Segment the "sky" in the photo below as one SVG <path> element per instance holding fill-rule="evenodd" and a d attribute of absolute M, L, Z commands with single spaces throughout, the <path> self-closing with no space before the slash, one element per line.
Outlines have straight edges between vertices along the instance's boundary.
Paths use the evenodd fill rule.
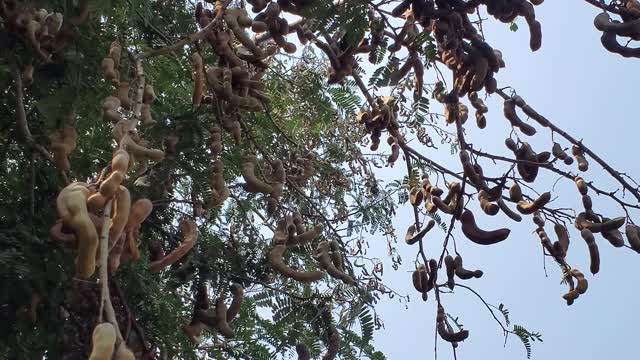
<path fill-rule="evenodd" d="M 640 313 L 635 308 L 639 282 L 634 274 L 640 266 L 640 255 L 627 248 L 615 249 L 604 239 L 597 237 L 601 258 L 601 270 L 595 277 L 590 274 L 587 247 L 576 231 L 571 229 L 571 241 L 567 261 L 587 275 L 590 289 L 569 307 L 561 297 L 568 289 L 560 284 L 561 272 L 553 262 L 546 259 L 548 278 L 544 270 L 540 244 L 530 217 L 517 224 L 500 215 L 490 217 L 477 213 L 484 228 L 508 226 L 513 230 L 507 241 L 491 246 L 482 246 L 471 243 L 456 228 L 453 233 L 467 268 L 484 270 L 483 278 L 463 282 L 475 289 L 492 305 L 504 304 L 509 309 L 511 322 L 542 333 L 544 343 L 533 342 L 533 359 L 638 359 L 635 341 L 638 337 L 635 324 L 640 323 Z M 640 180 L 640 164 L 632 146 L 639 138 L 640 125 L 633 109 L 636 100 L 633 85 L 639 82 L 638 61 L 609 53 L 600 45 L 599 33 L 592 24 L 598 10 L 585 2 L 575 1 L 546 1 L 536 8 L 537 19 L 542 23 L 543 41 L 542 49 L 532 54 L 528 46 L 529 34 L 525 22 L 518 20 L 519 30 L 511 33 L 508 24 L 499 23 L 492 18 L 483 25 L 488 42 L 503 52 L 507 66 L 496 75 L 499 86 L 513 86 L 530 105 L 561 128 L 576 136 L 612 166 Z M 376 308 L 386 327 L 376 333 L 374 344 L 392 360 L 434 359 L 435 304 L 433 299 L 423 303 L 411 283 L 411 273 L 417 249 L 401 242 L 396 246 L 404 261 L 399 271 L 392 271 L 390 259 L 383 257 L 385 265 L 384 281 L 395 290 L 412 296 L 407 308 L 396 299 L 381 301 Z M 505 347 L 502 331 L 481 302 L 465 289 L 459 288 L 452 294 L 443 294 L 442 301 L 447 311 L 460 319 L 471 336 L 457 348 L 457 359 L 526 359 L 525 349 L 516 337 L 510 336 Z M 485 130 L 476 129 L 472 115 L 466 127 L 469 141 L 488 151 L 510 155 L 502 143 L 509 131 L 497 96 L 492 96 L 487 102 L 490 109 Z M 553 202 L 554 207 L 581 207 L 579 195 L 572 183 L 563 181 L 555 185 L 556 177 L 544 173 L 537 188 L 561 197 Z M 583 176 L 610 190 L 618 188 L 598 165 L 591 161 L 591 168 Z M 439 150 L 425 150 L 425 155 L 443 164 L 459 168 L 457 156 L 451 156 L 446 145 Z M 398 237 L 402 240 L 412 218 L 411 208 L 407 205 L 400 209 L 394 221 Z M 603 198 L 591 193 L 596 211 L 615 217 L 624 215 L 622 210 Z M 426 238 L 428 257 L 439 256 L 444 233 L 435 228 Z M 530 141 L 536 151 L 551 150 L 551 133 L 538 125 L 539 139 Z M 384 254 L 387 250 L 385 237 L 376 235 L 370 238 L 371 254 Z M 404 177 L 404 166 L 380 171 L 379 176 L 387 181 Z M 438 340 L 438 359 L 452 359 L 451 345 Z M 503 163 L 494 166 L 484 161 L 485 174 L 499 176 L 507 166 Z M 640 223 L 640 213 L 631 216 Z M 548 224 L 547 231 L 554 236 Z"/>

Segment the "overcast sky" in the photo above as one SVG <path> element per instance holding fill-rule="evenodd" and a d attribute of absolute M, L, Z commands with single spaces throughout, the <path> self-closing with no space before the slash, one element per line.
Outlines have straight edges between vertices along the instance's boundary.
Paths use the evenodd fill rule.
<path fill-rule="evenodd" d="M 492 304 L 504 303 L 510 311 L 511 321 L 543 334 L 544 343 L 533 343 L 533 359 L 638 359 L 636 344 L 640 314 L 636 309 L 639 282 L 636 274 L 640 268 L 640 255 L 626 248 L 616 249 L 601 237 L 597 238 L 601 256 L 601 270 L 595 277 L 590 274 L 587 246 L 573 229 L 567 262 L 585 272 L 589 281 L 589 290 L 569 308 L 561 297 L 568 289 L 560 284 L 561 272 L 552 261 L 547 260 L 548 277 L 545 277 L 539 240 L 529 217 L 517 225 L 499 214 L 492 218 L 478 214 L 484 227 L 510 226 L 513 230 L 510 238 L 500 244 L 484 247 L 471 243 L 455 229 L 457 244 L 468 268 L 484 270 L 484 278 L 464 282 L 481 293 Z M 583 1 L 545 1 L 535 12 L 543 27 L 543 47 L 533 54 L 528 47 L 529 34 L 525 22 L 519 21 L 520 31 L 510 32 L 508 24 L 497 23 L 493 18 L 484 24 L 485 35 L 492 46 L 502 50 L 507 66 L 496 75 L 500 86 L 513 86 L 526 101 L 560 127 L 575 135 L 614 167 L 640 180 L 640 164 L 635 146 L 640 139 L 640 126 L 633 107 L 636 102 L 635 84 L 639 83 L 638 60 L 628 59 L 609 53 L 602 48 L 597 30 L 591 25 L 598 10 Z M 433 299 L 423 304 L 411 284 L 410 274 L 417 249 L 400 242 L 397 247 L 405 261 L 399 271 L 392 271 L 390 261 L 385 262 L 385 281 L 397 291 L 413 295 L 408 310 L 395 299 L 382 302 L 377 308 L 387 328 L 376 333 L 376 345 L 391 359 L 433 359 L 435 305 Z M 471 336 L 458 347 L 458 359 L 526 359 L 525 349 L 516 337 L 510 337 L 505 348 L 501 329 L 476 297 L 460 288 L 453 294 L 444 294 L 442 299 L 447 311 L 459 317 Z M 505 152 L 503 141 L 508 132 L 507 122 L 502 116 L 502 106 L 495 95 L 489 102 L 488 127 L 482 131 L 475 128 L 472 117 L 467 126 L 469 141 L 489 151 Z M 553 188 L 553 196 L 561 195 L 553 206 L 581 207 L 578 194 L 572 183 L 561 182 Z M 583 176 L 612 190 L 617 187 L 592 160 L 590 170 Z M 439 256 L 444 232 L 432 231 L 426 240 L 429 258 Z M 601 197 L 592 194 L 597 211 L 612 217 L 623 215 L 622 211 Z M 403 239 L 412 217 L 407 205 L 400 210 L 395 220 L 399 238 Z M 457 156 L 450 155 L 446 145 L 439 151 L 430 150 L 426 155 L 458 169 Z M 551 138 L 549 130 L 538 128 L 542 136 L 532 144 L 537 151 L 550 150 Z M 387 244 L 381 235 L 369 239 L 373 246 L 372 253 L 384 254 Z M 404 166 L 397 166 L 380 174 L 385 179 L 403 178 Z M 451 347 L 440 339 L 438 346 L 439 358 L 452 359 Z M 485 172 L 498 177 L 505 168 L 504 162 L 495 168 L 484 162 Z M 549 191 L 557 177 L 546 175 L 538 190 Z M 640 216 L 635 212 L 636 222 L 640 222 Z"/>

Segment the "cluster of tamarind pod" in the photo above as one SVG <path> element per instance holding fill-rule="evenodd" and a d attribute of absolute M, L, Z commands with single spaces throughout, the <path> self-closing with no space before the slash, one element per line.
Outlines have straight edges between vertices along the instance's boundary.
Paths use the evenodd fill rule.
<path fill-rule="evenodd" d="M 395 102 L 395 98 L 391 96 L 377 98 L 375 106 L 369 111 L 361 110 L 357 116 L 358 123 L 364 125 L 366 130 L 370 135 L 371 143 L 370 148 L 373 152 L 377 150 L 381 141 L 382 132 L 386 130 L 391 134 L 397 133 L 397 129 L 399 129 L 399 125 L 396 119 L 398 108 Z M 387 161 L 392 164 L 399 156 L 398 136 L 390 135 L 387 141 L 392 149 L 392 153 Z"/>
<path fill-rule="evenodd" d="M 601 42 L 605 49 L 611 52 L 626 57 L 631 57 L 640 58 L 640 48 L 632 48 L 618 41 L 617 37 L 629 38 L 627 42 L 640 40 L 640 2 L 637 0 L 624 0 L 619 2 L 620 17 L 622 21 L 616 20 L 612 20 L 608 12 L 604 11 L 596 16 L 594 20 L 594 25 L 598 30 L 602 32 Z"/>
<path fill-rule="evenodd" d="M 326 353 L 323 355 L 322 360 L 334 360 L 338 354 L 340 348 L 341 340 L 340 335 L 335 326 L 331 325 L 327 329 L 327 340 Z M 307 346 L 301 343 L 296 345 L 296 352 L 299 360 L 312 360 L 311 354 Z"/>
<path fill-rule="evenodd" d="M 278 221 L 273 237 L 273 246 L 268 255 L 269 264 L 274 271 L 288 278 L 302 282 L 312 282 L 320 280 L 324 277 L 326 271 L 333 278 L 340 280 L 346 284 L 354 284 L 355 280 L 350 275 L 345 272 L 343 255 L 340 249 L 340 244 L 335 240 L 328 241 L 324 240 L 319 242 L 315 251 L 312 255 L 322 270 L 303 271 L 295 269 L 287 265 L 284 261 L 284 257 L 285 253 L 288 248 L 299 247 L 309 243 L 321 235 L 323 227 L 320 224 L 308 230 L 305 226 L 301 214 L 296 212 L 292 215 L 287 215 Z"/>
<path fill-rule="evenodd" d="M 225 302 L 225 298 L 222 294 L 217 297 L 213 308 L 210 302 L 206 284 L 202 282 L 198 287 L 192 318 L 189 324 L 182 326 L 183 331 L 190 339 L 195 340 L 201 336 L 204 330 L 208 328 L 213 329 L 226 338 L 230 338 L 234 336 L 234 331 L 230 324 L 232 323 L 239 313 L 244 299 L 244 290 L 241 284 L 235 283 L 231 284 L 230 291 L 232 296 L 231 303 L 227 306 Z"/>
<path fill-rule="evenodd" d="M 85 21 L 89 14 L 89 6 L 88 1 L 84 0 L 78 2 L 77 8 L 73 9 L 77 13 L 73 16 L 69 16 L 66 23 L 63 14 L 56 12 L 49 12 L 45 9 L 35 9 L 32 4 L 26 1 L 14 0 L 2 0 L 0 3 L 0 16 L 3 20 L 4 25 L 9 31 L 20 35 L 27 41 L 30 47 L 38 57 L 45 61 L 49 59 L 51 54 L 61 49 L 73 38 L 74 34 L 69 27 L 72 25 L 78 25 Z M 29 64 L 23 69 L 23 73 L 25 80 L 31 80 L 33 73 L 33 65 Z"/>

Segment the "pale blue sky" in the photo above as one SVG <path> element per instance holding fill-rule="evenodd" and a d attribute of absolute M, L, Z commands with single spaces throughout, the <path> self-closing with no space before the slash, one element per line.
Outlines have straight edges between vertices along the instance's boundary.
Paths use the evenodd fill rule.
<path fill-rule="evenodd" d="M 569 308 L 561 297 L 567 287 L 560 284 L 561 273 L 557 266 L 547 259 L 548 279 L 544 274 L 540 245 L 530 218 L 517 225 L 498 214 L 495 218 L 481 217 L 486 227 L 508 225 L 513 229 L 510 238 L 501 244 L 483 247 L 471 243 L 455 230 L 458 247 L 468 268 L 481 268 L 486 273 L 482 279 L 464 282 L 481 293 L 487 301 L 496 305 L 504 302 L 510 311 L 512 322 L 543 333 L 544 343 L 533 343 L 533 359 L 638 359 L 635 341 L 638 337 L 635 323 L 640 323 L 640 313 L 636 308 L 639 282 L 634 275 L 640 268 L 640 255 L 628 249 L 615 249 L 600 237 L 601 271 L 594 277 L 589 272 L 589 261 L 586 244 L 575 231 L 571 233 L 571 244 L 567 261 L 587 274 L 590 289 Z M 633 109 L 636 99 L 633 85 L 639 83 L 638 60 L 628 59 L 607 52 L 600 44 L 599 34 L 591 23 L 598 11 L 583 0 L 545 1 L 536 11 L 543 28 L 543 47 L 533 54 L 528 47 L 528 29 L 523 21 L 518 22 L 520 30 L 513 33 L 508 26 L 491 19 L 484 24 L 484 30 L 490 44 L 502 50 L 507 66 L 496 75 L 500 86 L 512 85 L 527 102 L 562 128 L 579 138 L 616 168 L 640 180 L 640 164 L 632 145 L 638 142 L 640 129 Z M 401 293 L 412 294 L 412 301 L 407 310 L 395 299 L 382 301 L 377 308 L 387 328 L 376 333 L 375 344 L 392 360 L 433 359 L 435 306 L 433 300 L 423 304 L 410 281 L 416 249 L 400 242 L 397 247 L 404 261 L 399 271 L 392 270 L 390 261 L 385 260 L 385 282 Z M 458 347 L 458 359 L 526 359 L 524 348 L 517 338 L 511 337 L 504 349 L 502 331 L 480 301 L 464 289 L 457 289 L 454 295 L 445 294 L 442 299 L 448 312 L 459 316 L 471 336 Z M 483 131 L 476 129 L 472 120 L 467 127 L 470 141 L 489 151 L 505 152 L 503 141 L 508 131 L 501 104 L 495 95 L 489 102 L 488 127 Z M 553 194 L 562 196 L 554 205 L 574 207 L 582 205 L 573 184 L 556 185 Z M 592 161 L 586 178 L 596 181 L 605 188 L 614 189 L 614 182 Z M 622 215 L 621 209 L 593 194 L 596 210 L 613 217 Z M 394 219 L 400 240 L 411 221 L 410 208 L 405 206 Z M 437 257 L 444 234 L 435 230 L 427 238 L 428 256 Z M 457 166 L 457 156 L 450 156 L 444 145 L 442 151 L 428 151 L 427 155 L 440 162 Z M 381 235 L 369 239 L 373 247 L 370 252 L 380 256 L 386 252 L 386 241 Z M 538 128 L 545 135 L 532 142 L 534 147 L 550 149 L 549 130 Z M 440 340 L 438 344 L 438 358 L 453 359 L 450 345 Z M 401 178 L 405 167 L 397 166 L 392 170 L 381 171 L 383 179 Z M 539 188 L 547 191 L 557 177 L 546 175 Z M 503 163 L 493 170 L 496 176 L 506 168 Z M 640 223 L 640 215 L 636 212 L 633 218 Z"/>

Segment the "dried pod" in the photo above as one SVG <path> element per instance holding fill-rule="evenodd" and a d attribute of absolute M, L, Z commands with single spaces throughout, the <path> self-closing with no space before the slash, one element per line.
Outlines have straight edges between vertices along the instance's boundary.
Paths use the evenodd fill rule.
<path fill-rule="evenodd" d="M 572 153 L 578 164 L 578 168 L 581 172 L 585 172 L 588 171 L 589 165 L 589 164 L 585 157 L 583 151 L 578 147 L 573 145 L 572 149 Z"/>
<path fill-rule="evenodd" d="M 426 225 L 426 226 L 417 233 L 415 231 L 415 224 L 411 225 L 408 229 L 405 238 L 405 240 L 408 245 L 412 245 L 423 239 L 426 234 L 435 226 L 435 222 L 432 218 Z"/>
<path fill-rule="evenodd" d="M 422 202 L 424 197 L 424 193 L 422 188 L 418 187 L 414 187 L 411 191 L 409 195 L 409 198 L 411 205 L 416 207 L 420 206 Z"/>
<path fill-rule="evenodd" d="M 489 201 L 487 193 L 483 190 L 478 191 L 478 197 L 480 204 L 481 209 L 488 215 L 492 215 L 490 216 L 496 215 L 499 211 L 499 206 L 495 203 Z"/>
<path fill-rule="evenodd" d="M 625 243 L 624 239 L 622 234 L 618 228 L 610 230 L 601 232 L 601 235 L 607 240 L 615 247 L 623 247 Z M 604 222 L 611 220 L 607 218 L 606 218 L 602 218 Z"/>
<path fill-rule="evenodd" d="M 559 143 L 554 142 L 552 149 L 552 154 L 557 158 L 563 161 L 567 165 L 569 165 L 573 164 L 573 158 L 572 158 L 567 154 Z"/>
<path fill-rule="evenodd" d="M 271 268 L 284 276 L 297 281 L 306 282 L 310 282 L 317 281 L 323 278 L 324 273 L 320 271 L 307 271 L 307 272 L 295 270 L 286 265 L 283 261 L 283 255 L 287 247 L 285 244 L 278 244 L 273 247 L 269 254 L 269 261 Z"/>
<path fill-rule="evenodd" d="M 575 227 L 579 230 L 587 229 L 595 233 L 606 232 L 618 229 L 625 223 L 625 217 L 620 217 L 600 222 L 589 221 L 593 219 L 589 214 L 585 212 L 580 212 L 575 220 Z"/>
<path fill-rule="evenodd" d="M 509 189 L 509 196 L 511 201 L 516 202 L 522 201 L 523 199 L 521 188 L 517 183 L 514 183 Z"/>
<path fill-rule="evenodd" d="M 149 272 L 158 272 L 182 258 L 192 249 L 196 242 L 198 237 L 198 230 L 197 225 L 193 220 L 184 218 L 180 221 L 180 228 L 182 236 L 182 240 L 178 247 L 172 251 L 163 258 L 149 264 Z"/>
<path fill-rule="evenodd" d="M 457 255 L 454 259 L 455 275 L 461 279 L 466 280 L 473 278 L 480 278 L 483 276 L 483 272 L 480 270 L 474 270 L 474 271 L 463 268 L 463 261 L 460 255 Z"/>
<path fill-rule="evenodd" d="M 461 330 L 457 332 L 453 332 L 448 329 L 445 323 L 445 315 L 444 310 L 442 306 L 438 305 L 437 316 L 437 329 L 438 333 L 442 339 L 448 342 L 453 343 L 457 343 L 463 341 L 468 338 L 469 334 L 469 330 Z"/>
<path fill-rule="evenodd" d="M 594 275 L 599 272 L 600 262 L 599 251 L 592 232 L 588 229 L 581 229 L 581 235 L 587 244 L 588 246 L 590 258 L 590 270 Z"/>
<path fill-rule="evenodd" d="M 636 225 L 632 224 L 627 224 L 625 228 L 625 232 L 630 246 L 634 250 L 639 253 L 640 253 L 640 227 Z"/>
<path fill-rule="evenodd" d="M 355 282 L 353 278 L 336 267 L 333 263 L 330 256 L 329 252 L 330 246 L 327 241 L 321 241 L 318 245 L 314 254 L 314 258 L 319 262 L 321 268 L 327 271 L 329 275 L 337 279 L 342 280 L 346 284 L 354 284 Z"/>
<path fill-rule="evenodd" d="M 256 193 L 262 193 L 269 196 L 273 191 L 273 187 L 265 182 L 257 178 L 255 174 L 255 168 L 257 164 L 257 157 L 254 155 L 246 155 L 243 159 L 241 171 L 243 177 L 246 182 L 244 189 L 249 192 Z"/>
<path fill-rule="evenodd" d="M 113 325 L 107 322 L 99 324 L 94 328 L 92 336 L 92 349 L 89 360 L 111 360 L 114 350 L 116 339 L 116 331 Z"/>
<path fill-rule="evenodd" d="M 551 199 L 551 192 L 545 192 L 532 202 L 530 202 L 523 200 L 518 202 L 517 206 L 517 210 L 521 213 L 526 215 L 531 214 L 542 209 Z"/>
<path fill-rule="evenodd" d="M 469 210 L 465 210 L 460 217 L 460 221 L 462 224 L 461 228 L 464 235 L 473 242 L 482 245 L 491 245 L 505 240 L 509 236 L 511 229 L 503 228 L 491 231 L 486 231 L 479 228 L 476 223 L 473 213 Z"/>
<path fill-rule="evenodd" d="M 575 183 L 581 195 L 587 195 L 588 191 L 588 187 L 586 182 L 580 177 L 576 177 L 575 179 Z"/>
<path fill-rule="evenodd" d="M 447 285 L 452 291 L 455 285 L 455 281 L 454 277 L 455 271 L 454 259 L 451 255 L 447 255 L 444 259 L 444 263 L 446 268 L 447 278 Z"/>

